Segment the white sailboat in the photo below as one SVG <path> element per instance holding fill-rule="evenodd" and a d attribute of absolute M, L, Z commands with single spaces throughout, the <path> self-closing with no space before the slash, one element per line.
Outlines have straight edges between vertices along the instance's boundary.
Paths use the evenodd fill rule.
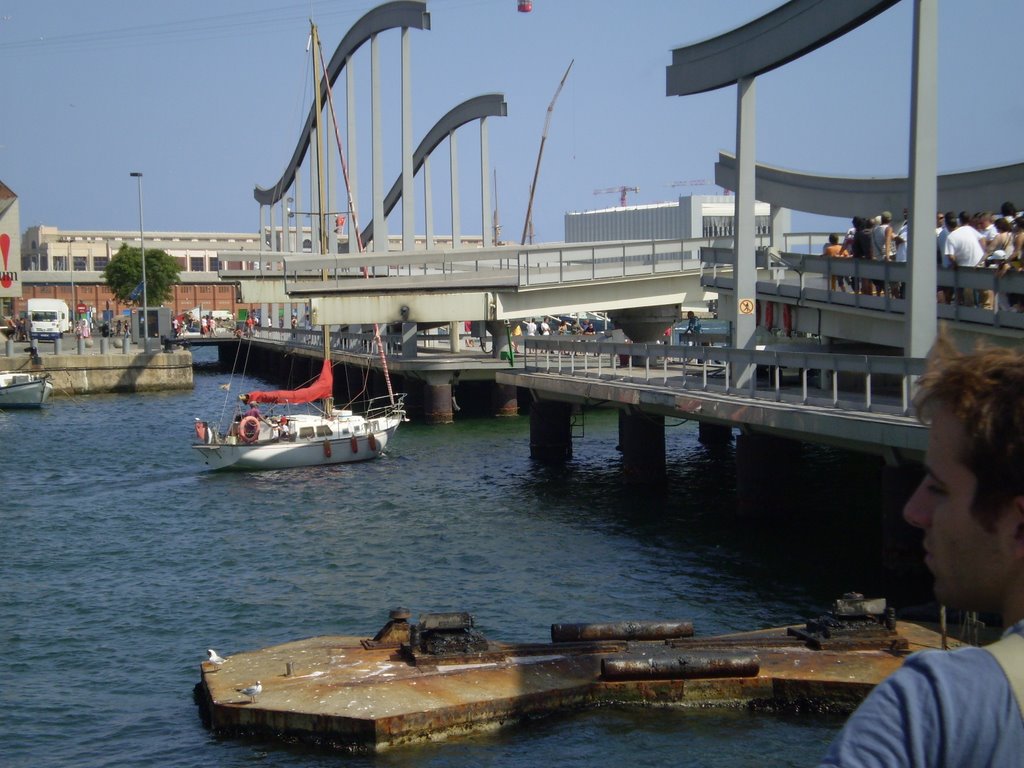
<path fill-rule="evenodd" d="M 49 374 L 18 371 L 0 371 L 0 410 L 41 408 L 48 400 L 53 390 L 53 385 Z"/>
<path fill-rule="evenodd" d="M 238 413 L 225 433 L 208 422 L 195 419 L 195 430 L 197 441 L 193 446 L 206 465 L 214 469 L 237 469 L 246 470 L 279 469 L 350 463 L 377 458 L 382 454 L 401 423 L 407 420 L 404 409 L 404 394 L 393 394 L 384 348 L 376 325 L 375 333 L 388 392 L 387 396 L 370 400 L 365 411 L 359 414 L 349 409 L 334 409 L 329 326 L 324 326 L 323 367 L 317 379 L 308 386 L 293 390 L 253 391 L 241 396 L 249 410 Z M 259 405 L 316 405 L 320 405 L 317 413 L 284 413 L 265 416 L 257 410 Z M 339 149 L 352 218 L 351 225 L 358 231 L 353 198 L 339 140 Z M 316 151 L 320 157 L 320 118 L 322 110 L 319 83 L 315 81 L 317 138 Z M 323 61 L 316 27 L 311 25 L 314 61 Z M 317 162 L 320 173 L 318 183 L 320 207 L 323 211 L 322 164 Z M 326 231 L 320 227 L 320 252 L 327 253 Z M 327 91 L 333 116 L 329 85 Z M 363 244 L 359 239 L 359 251 L 363 252 Z M 314 80 L 319 79 L 314 65 Z"/>
<path fill-rule="evenodd" d="M 310 386 L 295 390 L 254 391 L 242 396 L 248 406 L 248 413 L 237 413 L 225 434 L 207 421 L 195 420 L 196 442 L 193 446 L 207 466 L 214 469 L 261 470 L 316 466 L 358 462 L 377 458 L 383 453 L 401 423 L 406 420 L 402 395 L 371 400 L 366 410 L 359 414 L 347 409 L 334 409 L 331 396 L 333 381 L 330 361 L 326 359 L 319 377 Z M 259 406 L 312 404 L 319 401 L 323 406 L 319 412 L 305 413 L 255 414 Z"/>

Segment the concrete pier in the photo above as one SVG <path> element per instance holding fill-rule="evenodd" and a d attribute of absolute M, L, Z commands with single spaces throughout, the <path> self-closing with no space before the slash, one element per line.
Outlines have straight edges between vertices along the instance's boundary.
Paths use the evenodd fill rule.
<path fill-rule="evenodd" d="M 648 484 L 664 482 L 666 477 L 665 429 L 663 416 L 623 411 L 619 411 L 618 417 L 619 431 L 619 444 L 622 454 L 624 476 L 627 483 L 636 484 Z"/>
<path fill-rule="evenodd" d="M 493 406 L 495 416 L 517 416 L 519 412 L 518 406 L 517 389 L 515 386 L 495 383 L 492 388 Z"/>
<path fill-rule="evenodd" d="M 82 346 L 79 353 L 48 354 L 45 344 L 39 344 L 40 358 L 37 364 L 27 355 L 0 359 L 0 367 L 7 370 L 50 373 L 54 386 L 53 397 L 73 395 L 123 393 L 175 390 L 189 390 L 193 388 L 192 356 L 190 352 L 179 350 L 171 352 L 111 351 L 103 352 L 100 344 L 90 348 Z"/>
<path fill-rule="evenodd" d="M 423 387 L 424 399 L 424 415 L 426 423 L 432 425 L 453 423 L 454 413 L 452 399 L 452 387 L 450 383 L 425 383 Z"/>
<path fill-rule="evenodd" d="M 563 461 L 572 457 L 571 419 L 572 415 L 572 406 L 567 403 L 547 401 L 537 401 L 531 404 L 530 415 L 530 457 L 543 461 Z"/>

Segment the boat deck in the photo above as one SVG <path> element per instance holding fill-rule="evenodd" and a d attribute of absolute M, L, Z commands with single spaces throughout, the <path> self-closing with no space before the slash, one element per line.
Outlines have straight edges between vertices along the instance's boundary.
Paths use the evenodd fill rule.
<path fill-rule="evenodd" d="M 940 635 L 922 626 L 901 621 L 894 632 L 899 640 L 871 648 L 841 647 L 815 650 L 784 627 L 716 637 L 649 641 L 621 640 L 533 645 L 514 645 L 489 642 L 484 652 L 434 659 L 393 647 L 378 647 L 369 639 L 338 636 L 315 637 L 231 656 L 220 666 L 204 662 L 196 694 L 205 723 L 216 732 L 298 739 L 334 747 L 378 750 L 405 743 L 446 738 L 476 730 L 488 729 L 553 712 L 604 704 L 762 706 L 780 708 L 810 706 L 849 712 L 871 688 L 900 666 L 908 652 L 940 646 Z M 238 691 L 259 680 L 264 688 L 255 701 Z M 678 671 L 663 673 L 666 664 Z M 677 672 L 691 664 L 691 672 Z"/>

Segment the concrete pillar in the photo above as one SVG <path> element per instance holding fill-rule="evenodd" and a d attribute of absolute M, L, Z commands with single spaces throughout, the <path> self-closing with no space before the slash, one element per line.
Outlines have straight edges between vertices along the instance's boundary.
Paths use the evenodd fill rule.
<path fill-rule="evenodd" d="M 14 340 L 11 338 L 7 338 L 5 344 L 5 355 L 8 357 L 14 357 Z"/>
<path fill-rule="evenodd" d="M 706 446 L 718 446 L 728 444 L 732 439 L 732 428 L 727 425 L 712 424 L 707 422 L 702 421 L 698 423 L 698 439 L 700 443 Z"/>
<path fill-rule="evenodd" d="M 508 339 L 509 333 L 504 321 L 487 321 L 485 324 L 486 330 L 490 335 L 492 342 L 492 349 L 491 354 L 492 358 L 497 360 L 504 359 L 508 360 L 508 352 L 510 351 Z"/>
<path fill-rule="evenodd" d="M 452 387 L 450 383 L 424 383 L 424 414 L 426 423 L 434 425 L 452 423 L 453 419 Z"/>
<path fill-rule="evenodd" d="M 650 484 L 663 482 L 666 476 L 664 416 L 635 413 L 623 410 L 619 412 L 619 445 L 622 453 L 624 474 L 626 482 L 632 484 Z"/>
<path fill-rule="evenodd" d="M 901 598 L 920 600 L 922 595 L 928 595 L 931 582 L 923 562 L 923 552 L 921 543 L 923 532 L 907 523 L 902 516 L 903 507 L 911 497 L 924 476 L 924 469 L 919 466 L 887 466 L 881 469 L 881 493 L 882 565 L 885 595 L 891 602 L 904 602 Z"/>
<path fill-rule="evenodd" d="M 780 517 L 790 509 L 794 484 L 800 481 L 800 443 L 794 441 L 767 435 L 739 434 L 736 440 L 736 484 L 738 513 L 742 516 L 765 518 Z"/>
<path fill-rule="evenodd" d="M 531 405 L 530 416 L 530 446 L 531 458 L 546 461 L 563 461 L 572 457 L 571 425 L 572 407 L 567 403 L 544 401 L 536 401 Z"/>
<path fill-rule="evenodd" d="M 460 321 L 449 321 L 449 351 L 454 354 L 461 352 L 461 332 L 464 324 Z"/>
<path fill-rule="evenodd" d="M 417 357 L 417 339 L 418 327 L 416 323 L 404 322 L 401 325 L 401 355 L 403 359 L 412 359 Z"/>
<path fill-rule="evenodd" d="M 495 416 L 518 416 L 518 411 L 517 388 L 513 385 L 493 383 L 492 392 L 493 411 Z"/>

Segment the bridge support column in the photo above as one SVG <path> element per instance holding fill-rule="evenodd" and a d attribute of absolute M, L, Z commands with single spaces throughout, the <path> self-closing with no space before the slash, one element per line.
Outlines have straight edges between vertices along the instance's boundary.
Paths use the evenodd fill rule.
<path fill-rule="evenodd" d="M 412 322 L 402 322 L 401 327 L 401 355 L 403 359 L 413 359 L 417 357 L 417 337 L 418 327 L 416 323 Z"/>
<path fill-rule="evenodd" d="M 513 385 L 495 383 L 492 388 L 492 398 L 494 415 L 499 416 L 518 416 L 518 411 L 517 388 Z"/>
<path fill-rule="evenodd" d="M 571 423 L 572 406 L 567 403 L 544 401 L 536 401 L 531 404 L 530 417 L 530 452 L 531 458 L 543 461 L 563 461 L 572 457 Z"/>
<path fill-rule="evenodd" d="M 454 410 L 453 405 L 452 383 L 450 377 L 429 376 L 424 384 L 423 401 L 424 415 L 426 423 L 431 425 L 452 423 Z"/>
<path fill-rule="evenodd" d="M 903 507 L 913 494 L 924 475 L 923 467 L 915 466 L 886 466 L 881 471 L 882 535 L 882 564 L 885 596 L 892 601 L 920 600 L 922 595 L 928 594 L 930 586 L 927 571 L 923 564 L 921 542 L 923 533 L 905 521 L 902 515 Z"/>
<path fill-rule="evenodd" d="M 719 446 L 728 444 L 732 439 L 732 428 L 729 426 L 709 423 L 704 421 L 698 422 L 698 439 L 700 443 L 706 446 Z"/>
<path fill-rule="evenodd" d="M 765 435 L 739 434 L 736 440 L 736 484 L 738 513 L 745 517 L 769 518 L 780 517 L 789 509 L 795 483 L 799 482 L 799 464 L 800 442 Z"/>
<path fill-rule="evenodd" d="M 652 484 L 664 481 L 666 476 L 664 416 L 620 411 L 618 419 L 619 427 L 619 445 L 622 452 L 624 476 L 628 484 Z"/>
<path fill-rule="evenodd" d="M 681 308 L 679 304 L 616 310 L 609 314 L 615 325 L 623 331 L 629 339 L 635 342 L 663 341 L 665 329 L 675 324 L 681 318 Z"/>
<path fill-rule="evenodd" d="M 491 355 L 493 359 L 507 359 L 507 354 L 509 350 L 508 335 L 504 321 L 486 321 L 486 330 L 490 334 L 492 342 L 492 351 Z"/>

